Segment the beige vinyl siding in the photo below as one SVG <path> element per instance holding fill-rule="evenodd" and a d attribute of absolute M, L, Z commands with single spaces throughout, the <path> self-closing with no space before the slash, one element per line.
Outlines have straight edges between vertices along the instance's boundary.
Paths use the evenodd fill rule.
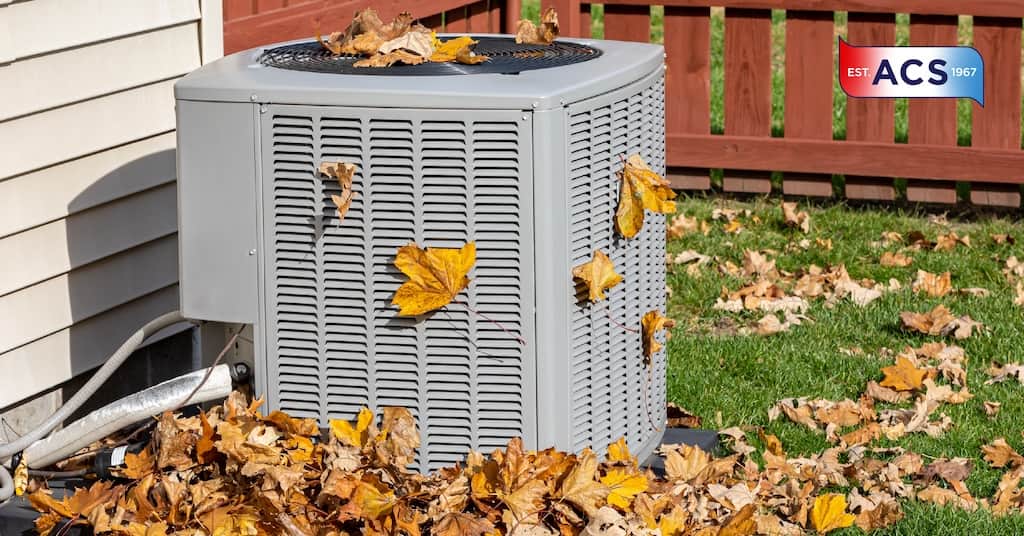
<path fill-rule="evenodd" d="M 217 0 L 0 0 L 0 143 L 5 157 L 0 158 L 0 367 L 0 407 L 8 406 L 63 382 L 98 365 L 129 334 L 154 316 L 178 308 L 173 84 L 180 76 L 221 55 L 221 6 Z"/>

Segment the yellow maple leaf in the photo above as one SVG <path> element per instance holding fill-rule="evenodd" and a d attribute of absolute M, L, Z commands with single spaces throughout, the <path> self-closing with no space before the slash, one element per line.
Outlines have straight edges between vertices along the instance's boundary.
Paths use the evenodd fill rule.
<path fill-rule="evenodd" d="M 369 425 L 374 421 L 374 415 L 368 408 L 363 407 L 358 414 L 355 426 L 348 421 L 340 419 L 330 419 L 329 424 L 332 434 L 339 440 L 348 445 L 361 448 L 365 445 L 369 437 Z"/>
<path fill-rule="evenodd" d="M 844 495 L 831 493 L 820 495 L 815 499 L 810 516 L 813 527 L 820 533 L 824 534 L 837 529 L 851 526 L 857 517 L 846 512 L 846 500 Z"/>
<path fill-rule="evenodd" d="M 590 302 L 595 302 L 606 298 L 604 291 L 622 282 L 624 277 L 615 272 L 614 265 L 607 255 L 600 250 L 595 250 L 591 261 L 574 267 L 571 275 L 587 284 Z"/>
<path fill-rule="evenodd" d="M 648 486 L 647 478 L 639 474 L 631 474 L 621 470 L 616 469 L 608 472 L 605 476 L 601 478 L 601 483 L 608 487 L 608 491 L 607 502 L 611 505 L 618 507 L 624 510 L 629 509 L 632 498 L 636 495 L 646 490 Z"/>
<path fill-rule="evenodd" d="M 662 348 L 662 344 L 658 342 L 655 338 L 656 333 L 661 330 L 673 328 L 675 325 L 675 321 L 663 316 L 655 309 L 644 314 L 641 321 L 642 327 L 642 343 L 644 356 L 648 359 Z"/>
<path fill-rule="evenodd" d="M 377 519 L 391 512 L 397 501 L 394 492 L 390 491 L 383 493 L 374 486 L 365 482 L 360 482 L 351 500 L 359 506 L 362 517 L 370 519 Z"/>
<path fill-rule="evenodd" d="M 342 190 L 342 195 L 331 195 L 332 200 L 336 206 L 339 220 L 343 220 L 350 207 L 355 194 L 353 187 L 353 177 L 356 171 L 356 165 L 344 162 L 322 162 L 319 169 L 321 173 L 336 178 Z"/>
<path fill-rule="evenodd" d="M 257 536 L 260 532 L 258 526 L 259 522 L 259 518 L 251 513 L 243 512 L 230 514 L 224 517 L 213 530 L 213 536 Z"/>
<path fill-rule="evenodd" d="M 597 511 L 599 503 L 609 494 L 606 487 L 595 479 L 597 467 L 597 457 L 590 449 L 586 449 L 580 454 L 577 464 L 561 484 L 560 495 L 566 500 L 581 508 L 590 516 Z"/>
<path fill-rule="evenodd" d="M 901 356 L 897 358 L 896 364 L 894 365 L 882 368 L 885 378 L 878 384 L 884 387 L 889 387 L 897 391 L 910 391 L 921 388 L 923 380 L 927 373 L 925 370 L 918 369 L 910 359 Z"/>
<path fill-rule="evenodd" d="M 434 34 L 434 45 L 435 49 L 433 53 L 430 57 L 430 61 L 435 62 L 448 62 L 455 61 L 457 53 L 463 48 L 477 44 L 477 42 L 468 36 L 462 36 L 450 39 L 447 41 L 440 41 Z"/>
<path fill-rule="evenodd" d="M 391 304 L 399 306 L 399 316 L 413 316 L 438 309 L 450 303 L 456 295 L 468 286 L 470 281 L 467 275 L 475 262 L 476 254 L 475 243 L 469 242 L 460 249 L 432 248 L 421 249 L 413 243 L 399 248 L 394 264 L 401 271 L 410 278 L 395 293 Z"/>
<path fill-rule="evenodd" d="M 621 437 L 615 442 L 608 445 L 607 460 L 613 462 L 627 462 L 636 465 L 636 458 L 631 453 L 626 442 L 624 437 Z"/>
<path fill-rule="evenodd" d="M 673 213 L 677 207 L 672 200 L 677 195 L 671 189 L 667 180 L 652 170 L 637 153 L 629 157 L 619 175 L 622 182 L 615 220 L 617 229 L 622 236 L 632 239 L 643 227 L 644 209 L 665 214 Z"/>
<path fill-rule="evenodd" d="M 681 534 L 686 525 L 688 515 L 683 508 L 676 506 L 669 511 L 662 514 L 658 521 L 657 527 L 660 531 L 662 536 L 676 536 Z"/>
<path fill-rule="evenodd" d="M 23 456 L 14 473 L 13 478 L 15 489 L 15 494 L 18 496 L 22 496 L 25 492 L 28 485 L 29 476 L 28 472 L 27 461 L 24 456 Z"/>

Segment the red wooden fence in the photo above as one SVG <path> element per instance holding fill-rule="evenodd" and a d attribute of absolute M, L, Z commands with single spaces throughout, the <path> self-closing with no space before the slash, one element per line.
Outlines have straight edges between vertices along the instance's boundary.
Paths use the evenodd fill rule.
<path fill-rule="evenodd" d="M 844 174 L 847 199 L 890 200 L 895 197 L 894 178 L 907 179 L 906 198 L 912 202 L 956 203 L 956 180 L 970 183 L 970 200 L 975 204 L 1019 207 L 1024 176 L 1024 154 L 1021 150 L 1021 35 L 1024 0 L 619 0 L 604 4 L 605 38 L 646 42 L 650 35 L 650 5 L 664 5 L 664 40 L 667 56 L 667 158 L 674 186 L 683 189 L 708 189 L 710 168 L 724 169 L 723 190 L 735 192 L 766 192 L 771 190 L 770 171 L 784 172 L 783 193 L 795 195 L 832 196 L 831 174 Z M 910 13 L 910 44 L 957 45 L 957 15 L 973 15 L 973 42 L 985 61 L 985 108 L 973 103 L 971 147 L 957 146 L 956 99 L 911 99 L 908 108 L 908 143 L 895 143 L 893 100 L 848 98 L 846 140 L 833 140 L 832 111 L 833 50 L 836 45 L 833 12 L 848 11 L 848 42 L 857 45 L 895 45 L 895 13 Z M 385 19 L 409 8 L 431 28 L 461 33 L 510 31 L 519 17 L 520 0 L 425 0 L 412 4 L 395 0 L 225 0 L 225 50 L 229 52 L 271 42 L 312 36 L 316 20 L 327 30 L 343 28 L 356 10 L 373 5 Z M 786 9 L 784 137 L 771 137 L 771 9 Z M 711 6 L 724 7 L 725 133 L 717 136 L 710 132 Z M 580 0 L 541 0 L 558 11 L 562 36 L 590 36 L 590 4 Z"/>
<path fill-rule="evenodd" d="M 854 199 L 891 200 L 895 194 L 893 177 L 908 178 L 906 196 L 912 202 L 956 203 L 956 181 L 970 182 L 970 200 L 975 204 L 1019 207 L 1024 176 L 1024 154 L 1021 150 L 1021 38 L 1024 0 L 619 0 L 604 4 L 606 39 L 649 40 L 649 5 L 664 5 L 664 41 L 667 57 L 667 155 L 674 183 L 678 188 L 709 189 L 708 168 L 724 168 L 723 190 L 739 192 L 766 192 L 771 189 L 769 171 L 784 171 L 783 192 L 796 195 L 832 196 L 831 174 L 845 174 L 845 196 Z M 848 98 L 846 141 L 833 141 L 832 120 L 833 49 L 836 45 L 833 12 L 848 11 L 848 42 L 858 45 L 895 45 L 895 13 L 909 13 L 911 45 L 957 45 L 957 15 L 973 15 L 973 42 L 985 61 L 985 108 L 972 104 L 971 147 L 957 147 L 956 99 L 911 99 L 908 108 L 908 143 L 895 143 L 893 100 Z M 710 6 L 725 7 L 724 64 L 724 136 L 710 133 Z M 771 137 L 771 9 L 786 9 L 784 137 Z M 542 0 L 558 10 L 563 36 L 590 36 L 590 5 L 580 0 Z"/>
<path fill-rule="evenodd" d="M 345 28 L 356 11 L 372 6 L 385 21 L 403 11 L 412 11 L 424 25 L 436 30 L 460 33 L 501 33 L 506 28 L 514 28 L 520 13 L 520 0 L 422 0 L 415 2 L 391 0 L 224 0 L 224 38 L 225 54 L 275 42 L 312 37 L 315 33 L 317 23 L 322 26 L 324 35 Z"/>

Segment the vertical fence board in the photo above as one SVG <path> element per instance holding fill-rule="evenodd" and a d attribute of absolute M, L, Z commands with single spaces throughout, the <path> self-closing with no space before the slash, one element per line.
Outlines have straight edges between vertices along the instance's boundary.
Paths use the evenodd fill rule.
<path fill-rule="evenodd" d="M 500 17 L 504 33 L 515 34 L 516 32 L 518 20 L 520 20 L 522 7 L 521 0 L 506 0 L 502 1 L 498 0 L 498 4 L 500 11 Z"/>
<path fill-rule="evenodd" d="M 1021 141 L 1021 19 L 974 17 L 974 44 L 984 60 L 985 78 L 985 108 L 980 107 L 976 102 L 972 106 L 972 146 L 1019 149 Z M 1003 184 L 971 182 L 971 202 L 975 204 L 1018 208 L 1021 203 L 1020 184 Z M 1019 178 L 1024 178 L 1024 170 L 1021 170 Z"/>
<path fill-rule="evenodd" d="M 957 141 L 957 126 L 956 99 L 948 98 L 908 99 L 908 143 L 915 144 L 946 145 L 956 146 Z M 956 16 L 911 15 L 910 40 L 912 46 L 926 46 L 930 45 L 951 46 L 957 44 L 957 32 L 958 20 Z M 907 180 L 907 200 L 913 202 L 955 204 L 957 199 L 955 181 L 916 180 Z"/>
<path fill-rule="evenodd" d="M 593 36 L 592 35 L 591 4 L 581 4 L 579 5 L 580 27 L 580 37 L 588 38 Z"/>
<path fill-rule="evenodd" d="M 785 98 L 785 137 L 832 140 L 832 103 L 833 61 L 832 50 L 834 30 L 832 12 L 788 11 L 786 15 Z M 831 175 L 786 173 L 783 182 L 783 193 L 789 195 L 828 197 L 832 195 Z"/>
<path fill-rule="evenodd" d="M 487 33 L 495 33 L 497 29 L 491 27 L 487 0 L 483 0 L 472 4 L 466 7 L 466 11 L 467 25 L 466 32 L 474 34 Z"/>
<path fill-rule="evenodd" d="M 604 39 L 615 40 L 646 42 L 650 41 L 650 7 L 646 5 L 624 5 L 606 4 L 604 14 Z"/>
<path fill-rule="evenodd" d="M 582 37 L 583 31 L 580 16 L 580 0 L 544 0 L 541 5 L 541 13 L 548 7 L 553 7 L 557 12 L 559 19 L 559 32 L 561 36 L 570 37 Z"/>
<path fill-rule="evenodd" d="M 256 13 L 253 0 L 224 0 L 223 7 L 223 14 L 224 20 L 230 20 L 242 17 Z"/>
<path fill-rule="evenodd" d="M 672 134 L 710 134 L 710 8 L 695 8 L 666 6 L 664 13 L 664 45 L 666 52 L 666 134 L 670 144 Z M 709 169 L 675 167 L 670 159 L 667 177 L 675 189 L 710 189 Z"/>
<path fill-rule="evenodd" d="M 869 141 L 894 143 L 894 101 L 890 99 L 860 98 L 849 97 L 846 110 L 847 126 L 846 140 L 857 141 Z M 886 14 L 848 13 L 848 42 L 855 45 L 895 45 L 895 14 Z M 845 179 L 845 194 L 847 198 L 861 200 L 891 201 L 895 199 L 895 190 L 892 178 L 848 175 Z"/>
<path fill-rule="evenodd" d="M 441 14 L 439 14 L 419 19 L 419 22 L 424 26 L 432 30 L 439 32 L 443 32 L 444 28 L 442 16 Z"/>
<path fill-rule="evenodd" d="M 770 137 L 771 91 L 771 11 L 762 9 L 739 9 L 727 8 L 725 12 L 724 62 L 725 68 L 725 133 L 733 135 L 758 136 Z M 727 191 L 755 193 L 769 193 L 771 189 L 770 175 L 766 172 L 724 170 L 723 188 Z"/>
<path fill-rule="evenodd" d="M 468 33 L 469 27 L 466 7 L 462 7 L 451 10 L 445 12 L 445 31 L 447 32 L 463 34 Z"/>

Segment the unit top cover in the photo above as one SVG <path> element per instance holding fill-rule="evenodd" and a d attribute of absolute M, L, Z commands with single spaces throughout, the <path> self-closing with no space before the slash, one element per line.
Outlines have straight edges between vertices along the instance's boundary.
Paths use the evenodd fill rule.
<path fill-rule="evenodd" d="M 314 41 L 306 40 L 255 48 L 228 56 L 205 66 L 184 77 L 175 86 L 176 98 L 186 100 L 411 108 L 551 109 L 607 92 L 635 81 L 662 67 L 664 55 L 661 45 L 631 42 L 561 39 L 548 46 L 518 45 L 508 36 L 473 36 L 479 43 L 474 51 L 492 58 L 479 65 L 428 63 L 412 66 L 400 65 L 384 68 L 353 68 L 355 58 L 331 55 Z"/>

